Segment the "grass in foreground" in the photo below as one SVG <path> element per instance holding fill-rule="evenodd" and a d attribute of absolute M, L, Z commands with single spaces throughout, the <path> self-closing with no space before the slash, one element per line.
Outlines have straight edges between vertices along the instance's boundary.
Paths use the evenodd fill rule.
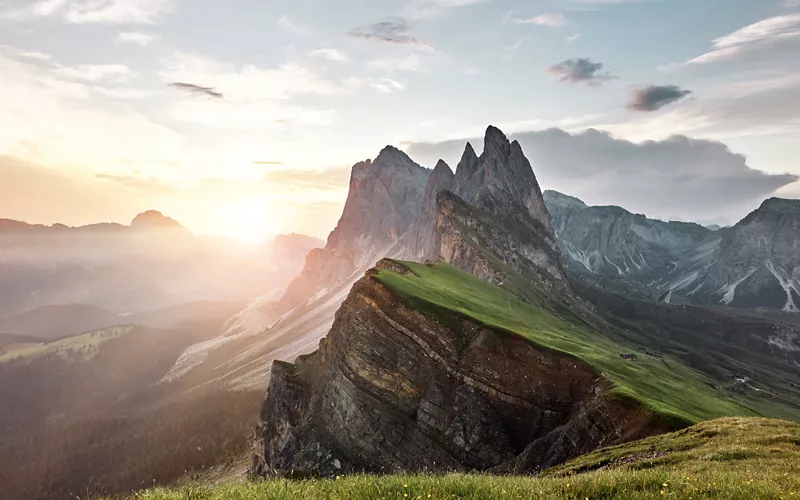
<path fill-rule="evenodd" d="M 548 471 L 539 476 L 497 476 L 468 474 L 426 475 L 422 474 L 380 476 L 358 475 L 337 478 L 298 481 L 276 480 L 214 486 L 193 485 L 175 489 L 152 489 L 133 495 L 131 500 L 324 499 L 517 499 L 540 498 L 593 499 L 647 499 L 656 498 L 749 500 L 754 499 L 800 499 L 800 424 L 756 418 L 726 418 L 703 423 L 685 430 L 595 452 Z"/>
<path fill-rule="evenodd" d="M 407 262 L 400 262 L 413 272 L 407 276 L 384 270 L 379 272 L 378 279 L 418 309 L 433 315 L 442 315 L 442 310 L 456 312 L 489 326 L 521 335 L 535 344 L 572 355 L 585 361 L 613 382 L 616 393 L 635 399 L 659 415 L 691 423 L 724 416 L 753 416 L 755 412 L 714 388 L 712 381 L 702 374 L 673 359 L 659 359 L 640 355 L 636 362 L 625 361 L 619 355 L 636 351 L 636 346 L 620 344 L 574 320 L 563 317 L 545 307 L 524 301 L 503 287 L 493 285 L 447 264 L 431 266 Z"/>

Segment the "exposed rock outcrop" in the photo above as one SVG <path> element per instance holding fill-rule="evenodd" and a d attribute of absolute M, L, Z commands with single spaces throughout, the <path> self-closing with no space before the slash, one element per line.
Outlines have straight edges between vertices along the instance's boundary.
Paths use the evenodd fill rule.
<path fill-rule="evenodd" d="M 568 287 L 561 257 L 558 251 L 549 213 L 545 207 L 541 191 L 530 164 L 516 141 L 510 142 L 500 130 L 490 126 L 486 133 L 483 154 L 478 158 L 468 143 L 453 181 L 453 192 L 443 192 L 438 195 L 436 224 L 437 228 L 435 241 L 439 257 L 445 261 L 491 282 L 498 283 L 503 281 L 502 267 L 506 266 L 523 275 L 543 283 L 547 289 Z"/>
<path fill-rule="evenodd" d="M 442 322 L 409 306 L 370 273 L 356 284 L 337 314 L 333 327 L 316 353 L 299 359 L 296 364 L 274 363 L 268 393 L 258 424 L 256 448 L 251 472 L 258 475 L 281 473 L 333 475 L 345 472 L 492 470 L 499 472 L 527 472 L 552 465 L 601 446 L 614 444 L 666 430 L 648 411 L 610 396 L 607 382 L 583 361 L 533 345 L 515 334 L 491 329 L 447 311 L 440 312 L 447 320 Z M 397 266 L 391 262 L 383 262 L 378 266 Z"/>
<path fill-rule="evenodd" d="M 503 266 L 507 266 L 522 275 L 535 280 L 538 286 L 551 291 L 568 287 L 562 267 L 560 255 L 552 248 L 535 226 L 523 224 L 519 219 L 494 216 L 483 210 L 469 206 L 457 196 L 447 191 L 438 196 L 437 227 L 440 258 L 449 263 L 494 284 L 501 284 L 504 280 Z"/>
<path fill-rule="evenodd" d="M 440 160 L 430 175 L 427 186 L 418 228 L 413 242 L 410 243 L 414 246 L 413 256 L 415 261 L 424 262 L 437 259 L 439 255 L 439 242 L 436 224 L 437 214 L 437 196 L 443 191 L 452 189 L 454 178 L 453 172 L 445 162 Z"/>
<path fill-rule="evenodd" d="M 606 288 L 639 295 L 641 290 L 649 289 L 664 302 L 688 301 L 698 304 L 721 304 L 746 308 L 761 307 L 797 312 L 800 308 L 800 200 L 770 199 L 735 226 L 713 230 L 696 224 L 681 222 L 662 222 L 631 213 L 619 207 L 588 207 L 579 200 L 554 192 L 545 192 L 545 201 L 554 221 L 555 232 L 567 263 L 575 271 L 593 276 Z"/>

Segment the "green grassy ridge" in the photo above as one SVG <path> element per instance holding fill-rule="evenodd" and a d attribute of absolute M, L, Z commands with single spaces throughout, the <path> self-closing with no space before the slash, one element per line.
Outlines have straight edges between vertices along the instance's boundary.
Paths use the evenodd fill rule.
<path fill-rule="evenodd" d="M 561 498 L 577 500 L 674 498 L 679 499 L 790 499 L 800 497 L 800 476 L 795 472 L 800 459 L 800 425 L 788 422 L 755 418 L 727 418 L 708 421 L 684 430 L 594 452 L 535 476 L 498 476 L 478 474 L 450 474 L 444 475 L 404 474 L 380 476 L 358 475 L 297 481 L 281 479 L 218 485 L 189 485 L 171 489 L 155 488 L 130 495 L 129 500 L 213 500 L 364 499 L 504 499 Z"/>
<path fill-rule="evenodd" d="M 447 264 L 428 265 L 394 261 L 410 270 L 404 275 L 381 269 L 375 277 L 391 290 L 420 311 L 442 318 L 442 310 L 459 314 L 490 327 L 521 335 L 534 344 L 576 357 L 588 363 L 612 382 L 616 396 L 636 400 L 660 416 L 672 420 L 677 419 L 689 424 L 724 416 L 755 416 L 754 411 L 714 388 L 712 380 L 671 357 L 660 359 L 639 354 L 636 362 L 625 361 L 619 355 L 636 351 L 637 346 L 616 341 L 597 332 L 568 314 L 559 314 L 549 307 L 521 299 L 505 287 L 493 285 Z"/>

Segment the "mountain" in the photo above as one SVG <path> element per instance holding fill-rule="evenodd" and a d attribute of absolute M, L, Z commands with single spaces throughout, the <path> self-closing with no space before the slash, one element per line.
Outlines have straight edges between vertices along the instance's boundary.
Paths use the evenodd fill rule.
<path fill-rule="evenodd" d="M 94 306 L 77 304 L 46 306 L 9 318 L 0 321 L 0 332 L 32 337 L 39 339 L 51 340 L 80 333 L 125 323 L 125 319 L 118 315 Z"/>
<path fill-rule="evenodd" d="M 164 275 L 182 268 L 204 281 L 175 280 L 176 289 L 214 292 L 246 284 L 261 294 L 244 309 L 216 320 L 157 330 L 141 327 L 121 327 L 33 345 L 8 344 L 0 356 L 0 397 L 23 402 L 0 410 L 0 428 L 10 444 L 0 446 L 0 478 L 12 497 L 58 498 L 73 495 L 126 493 L 142 484 L 163 484 L 243 455 L 257 424 L 252 474 L 302 476 L 359 471 L 479 470 L 494 473 L 534 472 L 604 446 L 614 445 L 721 416 L 766 416 L 800 421 L 800 314 L 684 306 L 668 303 L 636 299 L 609 291 L 608 282 L 635 283 L 611 266 L 606 277 L 591 273 L 563 250 L 563 235 L 583 233 L 561 223 L 564 216 L 590 208 L 574 199 L 562 198 L 563 214 L 552 211 L 520 146 L 490 126 L 480 156 L 467 144 L 455 174 L 444 161 L 429 171 L 392 146 L 353 167 L 348 198 L 339 223 L 323 247 L 293 258 L 291 249 L 316 243 L 292 236 L 216 267 L 208 257 L 220 248 L 189 254 L 158 247 L 157 259 L 135 269 L 138 276 Z M 597 241 L 598 253 L 622 242 L 633 242 L 626 251 L 607 255 L 622 270 L 640 250 L 644 261 L 659 251 L 679 253 L 684 241 L 714 241 L 725 233 L 622 216 L 614 228 L 577 241 Z M 213 309 L 205 302 L 198 307 L 158 309 L 164 319 Z M 94 248 L 85 242 L 73 248 L 89 254 Z M 267 272 L 264 260 L 283 269 Z M 275 279 L 293 271 L 294 279 Z M 172 241 L 198 241 L 182 236 Z"/>
<path fill-rule="evenodd" d="M 250 448 L 253 417 L 263 396 L 263 391 L 233 391 L 194 385 L 191 378 L 172 384 L 160 384 L 159 380 L 186 347 L 208 338 L 219 330 L 222 318 L 157 330 L 143 327 L 116 327 L 44 344 L 2 345 L 5 337 L 0 334 L 0 400 L 14 403 L 0 405 L 0 477 L 3 498 L 59 499 L 78 497 L 103 497 L 114 494 L 126 494 L 145 485 L 169 483 L 189 471 L 201 471 L 229 458 L 240 456 Z"/>
<path fill-rule="evenodd" d="M 797 312 L 800 305 L 800 232 L 800 200 L 771 199 L 736 225 L 728 228 L 711 229 L 685 222 L 664 222 L 633 214 L 619 207 L 589 207 L 579 200 L 550 190 L 544 196 L 548 209 L 552 215 L 559 244 L 570 268 L 614 290 L 641 295 L 657 296 L 666 301 L 681 300 L 703 305 L 721 304 L 747 308 L 766 308 Z"/>
<path fill-rule="evenodd" d="M 716 245 L 701 249 L 706 253 L 695 252 L 701 257 L 683 263 L 680 276 L 665 288 L 681 294 L 698 303 L 722 303 L 735 307 L 779 309 L 790 312 L 800 312 L 800 200 L 790 200 L 773 198 L 766 201 L 756 210 L 732 227 L 717 231 L 719 238 Z"/>
<path fill-rule="evenodd" d="M 274 359 L 290 359 L 311 351 L 332 325 L 335 312 L 346 297 L 350 288 L 367 270 L 384 257 L 411 258 L 416 248 L 414 243 L 425 197 L 430 171 L 418 165 L 399 149 L 387 145 L 375 159 L 357 163 L 352 168 L 349 193 L 339 222 L 329 236 L 325 247 L 310 250 L 300 273 L 286 287 L 260 296 L 231 318 L 217 338 L 188 349 L 166 376 L 166 380 L 176 379 L 198 365 L 218 360 L 225 375 L 221 380 L 243 387 L 262 387 L 268 377 L 269 363 Z M 231 363 L 221 352 L 232 350 L 237 346 L 237 363 Z"/>
<path fill-rule="evenodd" d="M 510 143 L 498 129 L 487 129 L 483 155 L 477 157 L 469 144 L 454 176 L 441 161 L 429 179 L 417 229 L 416 255 L 438 256 L 424 265 L 387 258 L 370 270 L 350 289 L 318 351 L 298 357 L 294 363 L 272 362 L 268 391 L 258 422 L 251 472 L 256 475 L 288 474 L 330 476 L 353 472 L 446 471 L 534 472 L 598 448 L 621 443 L 717 417 L 767 415 L 800 419 L 800 387 L 790 382 L 798 377 L 800 325 L 797 321 L 712 312 L 627 299 L 587 285 L 568 271 L 557 244 L 557 234 L 573 234 L 557 215 L 553 223 L 533 171 L 517 143 Z M 555 196 L 558 206 L 577 211 L 596 227 L 587 232 L 573 231 L 595 245 L 599 260 L 632 273 L 682 247 L 684 241 L 703 241 L 708 230 L 699 226 L 664 224 L 618 210 L 581 214 L 589 208 L 573 198 Z M 622 242 L 626 249 L 607 256 L 601 252 Z M 437 193 L 434 218 L 430 214 L 433 193 Z"/>
<path fill-rule="evenodd" d="M 227 240 L 192 235 L 176 221 L 155 211 L 149 211 L 137 216 L 130 226 L 115 224 L 98 224 L 73 228 L 58 224 L 52 226 L 30 225 L 22 222 L 6 220 L 0 221 L 0 275 L 4 284 L 0 289 L 0 318 L 12 316 L 50 305 L 84 304 L 123 314 L 165 308 L 189 302 L 245 302 L 264 292 L 264 283 L 269 283 L 274 291 L 281 289 L 299 273 L 308 251 L 325 244 L 319 240 L 299 235 L 280 237 L 259 246 L 236 245 Z"/>
<path fill-rule="evenodd" d="M 179 222 L 171 218 L 165 216 L 161 213 L 155 210 L 151 210 L 137 215 L 130 224 L 131 231 L 162 231 L 166 230 L 183 231 L 187 231 Z"/>

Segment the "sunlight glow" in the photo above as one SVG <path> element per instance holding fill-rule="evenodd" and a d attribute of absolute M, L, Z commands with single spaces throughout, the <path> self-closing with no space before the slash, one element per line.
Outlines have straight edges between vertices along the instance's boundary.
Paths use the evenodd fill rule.
<path fill-rule="evenodd" d="M 233 202 L 223 205 L 219 218 L 214 221 L 212 230 L 214 234 L 246 242 L 263 242 L 273 235 L 270 220 L 271 211 L 269 201 L 261 198 L 253 198 Z"/>

